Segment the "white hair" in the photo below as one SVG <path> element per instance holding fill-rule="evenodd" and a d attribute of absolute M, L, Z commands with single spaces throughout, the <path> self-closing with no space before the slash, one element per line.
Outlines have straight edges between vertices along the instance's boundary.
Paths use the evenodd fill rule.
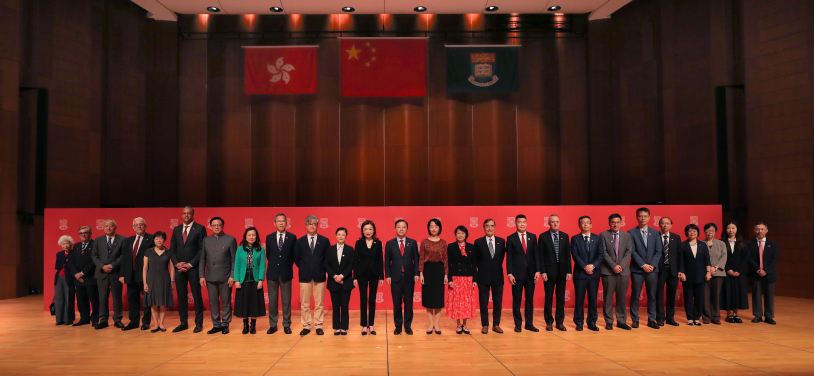
<path fill-rule="evenodd" d="M 146 227 L 146 220 L 144 218 L 140 217 L 135 217 L 133 221 L 133 225 L 135 225 L 137 220 L 141 220 L 145 225 Z"/>
<path fill-rule="evenodd" d="M 105 223 L 109 221 L 113 223 L 113 225 L 117 227 L 116 221 L 113 219 L 107 219 L 102 223 Z"/>
<path fill-rule="evenodd" d="M 75 243 L 72 237 L 68 235 L 64 235 L 60 237 L 58 241 L 58 245 L 61 247 L 63 242 L 65 242 L 65 241 L 69 242 L 72 247 Z"/>

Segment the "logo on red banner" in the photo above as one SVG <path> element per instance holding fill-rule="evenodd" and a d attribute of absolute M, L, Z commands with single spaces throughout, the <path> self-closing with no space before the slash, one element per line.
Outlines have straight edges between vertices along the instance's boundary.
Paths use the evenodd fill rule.
<path fill-rule="evenodd" d="M 329 227 L 329 219 L 327 218 L 320 218 L 320 222 L 319 227 L 323 229 L 325 229 Z"/>
<path fill-rule="evenodd" d="M 690 216 L 690 223 L 697 225 L 698 225 L 698 216 Z"/>
<path fill-rule="evenodd" d="M 383 292 L 377 292 L 376 298 L 376 302 L 379 303 L 384 303 Z"/>
<path fill-rule="evenodd" d="M 170 219 L 170 229 L 173 229 L 178 226 L 178 219 Z"/>
<path fill-rule="evenodd" d="M 622 227 L 626 226 L 625 217 L 626 216 L 620 216 L 622 217 L 622 221 L 621 225 Z"/>
<path fill-rule="evenodd" d="M 365 222 L 366 218 L 357 218 L 357 228 L 361 228 L 363 223 Z"/>
<path fill-rule="evenodd" d="M 470 222 L 469 226 L 473 228 L 477 228 L 478 226 L 478 217 L 470 217 Z"/>
<path fill-rule="evenodd" d="M 211 230 L 211 218 L 207 218 L 206 223 L 207 224 L 206 227 Z"/>
<path fill-rule="evenodd" d="M 603 301 L 604 298 L 603 291 L 601 288 L 598 290 L 597 299 L 599 301 Z"/>
<path fill-rule="evenodd" d="M 570 290 L 566 290 L 565 295 L 565 299 L 563 300 L 567 301 L 570 301 L 571 299 L 571 295 Z"/>
<path fill-rule="evenodd" d="M 660 225 L 659 221 L 660 221 L 662 217 L 660 216 L 654 216 L 653 219 L 654 219 L 653 224 L 653 226 L 658 226 Z"/>
<path fill-rule="evenodd" d="M 59 229 L 63 231 L 68 229 L 68 224 L 67 226 L 68 220 L 66 219 L 60 219 L 59 224 Z"/>
<path fill-rule="evenodd" d="M 104 219 L 97 219 L 96 222 L 96 227 L 98 230 L 102 230 L 104 225 Z"/>
<path fill-rule="evenodd" d="M 515 227 L 515 218 L 513 217 L 507 217 L 507 227 Z"/>
<path fill-rule="evenodd" d="M 544 219 L 544 226 L 546 227 L 550 227 L 549 220 L 549 216 L 545 216 Z"/>
<path fill-rule="evenodd" d="M 413 301 L 417 303 L 422 301 L 421 294 L 421 292 L 414 292 Z"/>
<path fill-rule="evenodd" d="M 245 218 L 245 223 L 244 228 L 248 229 L 249 227 L 253 227 L 253 218 Z"/>

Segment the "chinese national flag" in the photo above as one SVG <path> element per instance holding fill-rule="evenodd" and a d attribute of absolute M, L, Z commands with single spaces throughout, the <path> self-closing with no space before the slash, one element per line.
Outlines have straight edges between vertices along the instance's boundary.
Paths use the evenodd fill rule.
<path fill-rule="evenodd" d="M 284 94 L 317 93 L 317 46 L 287 46 L 285 47 L 245 47 L 245 94 Z"/>
<path fill-rule="evenodd" d="M 341 92 L 342 96 L 359 97 L 413 97 L 426 95 L 426 38 L 342 38 L 341 43 Z"/>

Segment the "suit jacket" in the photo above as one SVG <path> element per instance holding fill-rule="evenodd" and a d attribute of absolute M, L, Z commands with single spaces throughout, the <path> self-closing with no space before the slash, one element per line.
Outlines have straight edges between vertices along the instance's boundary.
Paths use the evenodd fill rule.
<path fill-rule="evenodd" d="M 336 292 L 341 289 L 349 291 L 354 288 L 352 270 L 353 272 L 354 248 L 347 244 L 343 245 L 342 256 L 340 260 L 337 256 L 337 245 L 333 244 L 327 251 L 325 259 L 325 269 L 327 273 L 327 290 Z M 343 276 L 343 282 L 340 286 L 332 277 L 338 274 Z"/>
<path fill-rule="evenodd" d="M 686 282 L 693 283 L 702 283 L 706 282 L 706 277 L 707 269 L 710 265 L 709 249 L 703 240 L 697 240 L 697 249 L 696 256 L 694 257 L 688 240 L 681 243 L 680 250 L 679 267 L 679 271 L 685 274 L 686 278 Z"/>
<path fill-rule="evenodd" d="M 139 247 L 136 251 L 135 269 L 133 269 L 133 248 L 135 245 L 136 235 L 131 236 L 125 240 L 122 246 L 122 258 L 120 272 L 120 277 L 124 277 L 124 283 L 143 283 L 143 271 L 144 255 L 147 250 L 155 247 L 153 235 L 146 233 L 142 237 Z"/>
<path fill-rule="evenodd" d="M 502 286 L 505 282 L 505 276 L 503 266 L 506 251 L 504 239 L 496 236 L 494 238 L 494 259 L 488 249 L 488 243 L 485 236 L 475 240 L 474 244 L 475 264 L 477 271 L 474 281 L 481 285 Z"/>
<path fill-rule="evenodd" d="M 66 258 L 64 251 L 60 250 L 56 255 L 55 274 L 54 285 L 56 285 L 58 281 L 60 271 L 65 269 L 65 279 L 68 286 L 73 287 L 76 280 L 74 277 L 75 272 L 71 267 L 70 259 L 73 254 L 72 251 Z"/>
<path fill-rule="evenodd" d="M 384 261 L 386 278 L 392 278 L 392 282 L 396 283 L 401 280 L 402 272 L 402 266 L 406 279 L 405 283 L 415 283 L 415 279 L 410 277 L 415 277 L 419 276 L 418 264 L 420 259 L 418 243 L 413 239 L 405 237 L 404 246 L 405 246 L 404 257 L 401 254 L 397 237 L 386 242 L 385 247 Z"/>
<path fill-rule="evenodd" d="M 448 270 L 450 279 L 454 276 L 473 276 L 476 268 L 475 261 L 475 251 L 473 243 L 465 243 L 465 247 L 466 257 L 462 254 L 457 241 L 448 244 L 447 250 L 448 256 Z"/>
<path fill-rule="evenodd" d="M 549 280 L 565 280 L 567 274 L 572 274 L 571 255 L 571 248 L 569 235 L 563 231 L 559 231 L 559 264 L 557 262 L 551 229 L 540 234 L 538 243 L 540 246 L 542 255 L 541 260 L 541 273 L 547 274 Z"/>
<path fill-rule="evenodd" d="M 354 258 L 353 267 L 353 273 L 354 279 L 365 277 L 376 280 L 380 280 L 384 279 L 383 264 L 383 250 L 381 240 L 375 239 L 368 253 L 367 244 L 365 239 L 358 239 L 355 244 L 353 258 Z"/>
<path fill-rule="evenodd" d="M 670 252 L 670 266 L 669 271 L 673 277 L 677 277 L 678 273 L 678 257 L 680 248 L 681 240 L 680 235 L 670 232 L 668 238 L 668 252 Z M 660 258 L 658 263 L 661 272 L 665 272 L 667 269 L 663 267 L 665 259 L 664 255 L 663 244 L 663 235 L 660 231 L 658 234 L 658 241 L 662 243 L 662 250 Z"/>
<path fill-rule="evenodd" d="M 294 261 L 299 270 L 299 283 L 307 283 L 313 281 L 318 283 L 322 283 L 326 281 L 325 259 L 326 251 L 330 248 L 331 244 L 327 237 L 317 234 L 313 252 L 311 251 L 309 243 L 308 234 L 297 239 L 295 246 Z"/>
<path fill-rule="evenodd" d="M 713 275 L 715 277 L 725 277 L 726 275 L 725 270 L 728 253 L 727 251 L 727 247 L 724 242 L 718 239 L 713 239 L 713 246 L 710 248 L 708 245 L 708 249 L 710 256 L 710 265 L 715 268 Z M 719 266 L 722 269 L 718 269 Z M 707 242 L 704 240 L 705 244 Z"/>
<path fill-rule="evenodd" d="M 235 255 L 234 270 L 232 274 L 235 282 L 242 283 L 244 282 L 247 271 L 248 261 L 248 252 L 244 246 L 241 246 L 236 249 Z M 262 246 L 258 249 L 252 247 L 252 278 L 261 285 L 265 275 L 265 252 Z"/>
<path fill-rule="evenodd" d="M 103 279 L 108 278 L 109 275 L 116 279 L 119 275 L 119 271 L 121 262 L 122 246 L 126 239 L 123 235 L 115 234 L 112 241 L 112 246 L 108 250 L 107 239 L 107 235 L 102 235 L 95 240 L 91 255 L 96 266 L 96 270 L 95 275 L 97 279 Z M 107 273 L 102 270 L 102 267 L 109 264 L 113 267 L 112 273 Z"/>
<path fill-rule="evenodd" d="M 641 234 L 640 229 L 638 226 L 628 231 L 632 239 L 633 246 L 631 256 L 633 261 L 630 266 L 631 272 L 636 273 L 646 273 L 642 267 L 646 264 L 654 267 L 653 272 L 658 272 L 659 268 L 658 262 L 662 254 L 662 244 L 657 230 L 648 226 L 647 231 L 647 246 L 645 246 Z"/>
<path fill-rule="evenodd" d="M 602 267 L 602 275 L 617 275 L 613 270 L 617 265 L 622 267 L 623 271 L 618 275 L 627 276 L 630 274 L 630 263 L 632 251 L 632 240 L 630 234 L 620 230 L 619 233 L 619 251 L 618 260 L 614 246 L 613 235 L 611 229 L 601 233 L 600 237 L 603 243 L 605 251 L 604 260 Z"/>
<path fill-rule="evenodd" d="M 534 278 L 535 273 L 542 271 L 542 258 L 537 243 L 537 236 L 527 231 L 526 250 L 524 251 L 519 233 L 516 232 L 507 237 L 506 244 L 506 249 L 507 259 L 506 266 L 508 275 L 512 275 L 515 279 L 521 281 Z"/>
<path fill-rule="evenodd" d="M 778 275 L 776 270 L 779 254 L 778 244 L 774 241 L 767 238 L 764 245 L 763 264 L 763 270 L 767 273 L 766 277 L 769 283 L 778 281 Z M 749 272 L 748 274 L 750 278 L 763 278 L 758 275 L 757 272 L 760 268 L 760 254 L 757 239 L 753 239 L 747 242 L 747 261 L 749 265 Z"/>
<path fill-rule="evenodd" d="M 85 275 L 83 277 L 84 283 L 77 280 L 72 276 L 75 286 L 95 286 L 97 283 L 95 277 L 95 264 L 92 258 L 92 250 L 95 243 L 93 239 L 90 239 L 84 251 L 82 249 L 82 242 L 75 243 L 69 259 L 69 263 L 74 274 L 81 272 Z"/>
<path fill-rule="evenodd" d="M 727 240 L 723 240 L 727 249 L 727 262 L 725 270 L 727 271 L 731 270 L 738 273 L 742 276 L 747 276 L 748 270 L 748 253 L 746 245 L 743 241 L 738 242 L 737 241 L 733 250 Z"/>
<path fill-rule="evenodd" d="M 571 237 L 571 255 L 574 261 L 573 276 L 573 280 L 594 279 L 599 279 L 602 273 L 602 264 L 605 254 L 604 243 L 599 235 L 594 234 L 590 234 L 589 245 L 587 248 L 584 239 L 584 235 L 580 234 Z M 587 274 L 584 269 L 589 265 L 594 265 L 593 274 Z"/>
<path fill-rule="evenodd" d="M 297 239 L 296 235 L 287 231 L 284 234 L 283 247 L 279 250 L 277 237 L 278 231 L 275 231 L 266 237 L 266 249 L 268 265 L 266 276 L 267 280 L 274 281 L 281 279 L 285 281 L 293 280 L 294 249 Z"/>
<path fill-rule="evenodd" d="M 179 262 L 184 262 L 189 264 L 194 268 L 198 267 L 200 257 L 203 247 L 203 241 L 207 236 L 207 232 L 206 227 L 193 221 L 187 235 L 187 239 L 186 244 L 183 240 L 183 235 L 184 223 L 180 224 L 173 229 L 170 246 L 174 251 Z"/>
<path fill-rule="evenodd" d="M 224 233 L 219 237 L 213 235 L 206 237 L 203 242 L 204 246 L 200 256 L 198 272 L 198 278 L 204 278 L 209 282 L 227 282 L 229 278 L 233 278 L 234 274 L 235 257 L 237 248 L 236 239 L 232 236 Z"/>

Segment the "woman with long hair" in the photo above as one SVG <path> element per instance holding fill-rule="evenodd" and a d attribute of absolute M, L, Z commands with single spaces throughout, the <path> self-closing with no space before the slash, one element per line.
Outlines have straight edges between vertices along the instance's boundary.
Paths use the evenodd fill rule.
<path fill-rule="evenodd" d="M 726 322 L 733 323 L 741 323 L 743 322 L 738 315 L 738 310 L 749 309 L 747 279 L 747 270 L 748 268 L 746 247 L 738 228 L 737 222 L 731 221 L 725 227 L 725 231 L 722 232 L 721 239 L 726 246 L 727 253 L 726 276 L 722 297 L 722 309 L 726 310 L 727 314 Z"/>
<path fill-rule="evenodd" d="M 376 227 L 374 222 L 366 219 L 361 226 L 361 236 L 356 242 L 354 247 L 353 282 L 354 287 L 359 287 L 360 325 L 363 329 L 361 335 L 376 335 L 374 325 L 377 295 L 377 290 L 384 282 L 382 242 L 376 237 Z"/>
<path fill-rule="evenodd" d="M 243 318 L 244 327 L 242 333 L 246 333 L 256 334 L 256 318 L 266 315 L 263 281 L 266 273 L 265 252 L 259 241 L 260 237 L 259 233 L 255 227 L 250 227 L 245 230 L 242 241 L 236 252 L 234 270 L 234 284 L 236 288 L 234 312 L 235 316 Z"/>

